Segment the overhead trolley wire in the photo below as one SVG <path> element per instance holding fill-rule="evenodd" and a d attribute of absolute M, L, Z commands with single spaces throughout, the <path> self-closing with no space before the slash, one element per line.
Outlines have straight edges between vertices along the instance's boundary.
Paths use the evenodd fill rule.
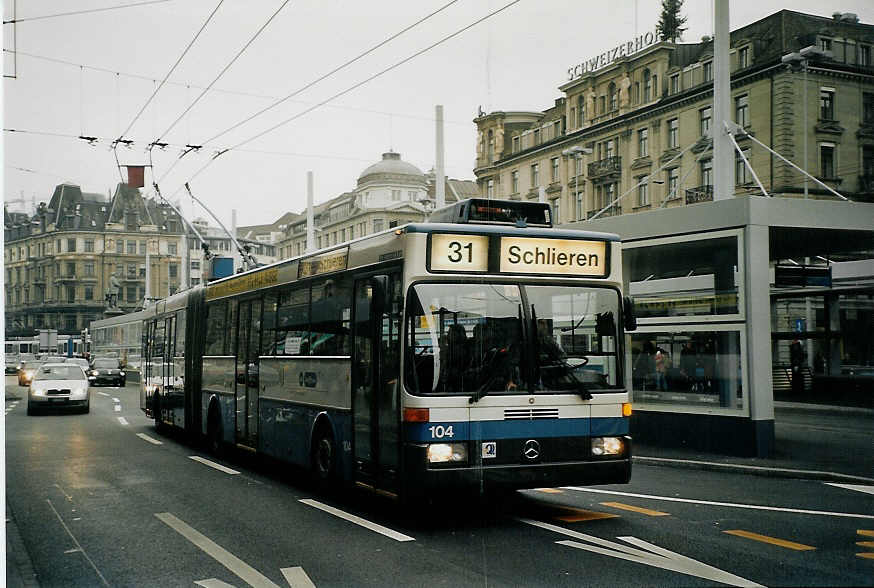
<path fill-rule="evenodd" d="M 325 74 L 301 87 L 290 94 L 282 98 L 217 134 L 206 141 L 208 143 L 213 141 L 219 138 L 278 106 L 354 63 L 358 61 L 397 38 L 458 2 L 458 0 L 452 0 L 439 8 L 373 46 L 357 56 L 349 60 Z"/>
<path fill-rule="evenodd" d="M 52 18 L 70 16 L 93 13 L 141 6 L 168 2 L 172 0 L 149 0 L 141 2 L 91 9 L 85 9 L 76 11 L 31 17 L 21 18 L 14 18 L 9 20 L 3 21 L 3 24 L 12 24 L 28 21 L 49 19 Z"/>
<path fill-rule="evenodd" d="M 241 147 L 307 114 L 385 74 L 440 45 L 520 2 L 522 0 L 514 0 L 458 30 L 369 77 L 295 115 L 276 124 L 261 132 L 228 148 L 217 151 L 207 163 L 198 170 L 185 184 L 189 184 L 208 168 L 217 158 L 231 150 L 237 150 Z M 184 188 L 181 186 L 174 192 L 173 197 Z"/>

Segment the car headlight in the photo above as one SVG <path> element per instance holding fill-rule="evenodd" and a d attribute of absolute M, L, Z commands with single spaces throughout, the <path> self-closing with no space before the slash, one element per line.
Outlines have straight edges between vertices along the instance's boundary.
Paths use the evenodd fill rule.
<path fill-rule="evenodd" d="M 32 370 L 28 370 L 24 372 L 24 377 L 29 380 L 33 378 L 34 374 L 34 371 Z"/>
<path fill-rule="evenodd" d="M 619 455 L 623 453 L 624 449 L 622 440 L 618 437 L 597 437 L 591 439 L 591 448 L 592 454 L 596 456 L 613 455 Z"/>
<path fill-rule="evenodd" d="M 428 446 L 427 453 L 427 458 L 429 463 L 461 463 L 467 461 L 467 446 L 463 443 L 436 443 Z"/>
<path fill-rule="evenodd" d="M 125 372 L 120 370 L 119 375 L 123 377 L 125 376 Z"/>
<path fill-rule="evenodd" d="M 31 388 L 31 395 L 36 396 L 44 396 L 45 394 L 45 390 L 41 389 L 35 389 Z"/>

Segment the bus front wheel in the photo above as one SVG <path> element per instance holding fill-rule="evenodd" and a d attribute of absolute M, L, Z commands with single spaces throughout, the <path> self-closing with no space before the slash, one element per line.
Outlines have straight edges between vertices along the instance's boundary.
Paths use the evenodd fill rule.
<path fill-rule="evenodd" d="M 312 462 L 314 475 L 318 483 L 324 483 L 330 480 L 334 474 L 336 458 L 336 448 L 333 436 L 329 428 L 323 425 L 318 430 L 314 437 L 312 453 Z"/>

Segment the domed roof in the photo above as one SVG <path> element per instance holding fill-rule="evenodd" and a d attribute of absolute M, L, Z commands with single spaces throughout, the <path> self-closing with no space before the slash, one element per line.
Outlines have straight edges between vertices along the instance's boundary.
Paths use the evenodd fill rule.
<path fill-rule="evenodd" d="M 424 174 L 419 168 L 409 163 L 402 161 L 399 154 L 394 152 L 382 153 L 382 161 L 374 164 L 365 169 L 360 175 L 358 179 L 359 183 L 368 176 L 375 174 L 390 174 L 416 176 L 423 178 Z"/>

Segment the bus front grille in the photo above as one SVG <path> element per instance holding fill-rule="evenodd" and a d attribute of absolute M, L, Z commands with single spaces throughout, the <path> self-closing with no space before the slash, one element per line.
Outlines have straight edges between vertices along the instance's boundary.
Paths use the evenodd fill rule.
<path fill-rule="evenodd" d="M 559 419 L 559 408 L 511 408 L 504 410 L 504 420 L 523 420 L 546 419 Z"/>

